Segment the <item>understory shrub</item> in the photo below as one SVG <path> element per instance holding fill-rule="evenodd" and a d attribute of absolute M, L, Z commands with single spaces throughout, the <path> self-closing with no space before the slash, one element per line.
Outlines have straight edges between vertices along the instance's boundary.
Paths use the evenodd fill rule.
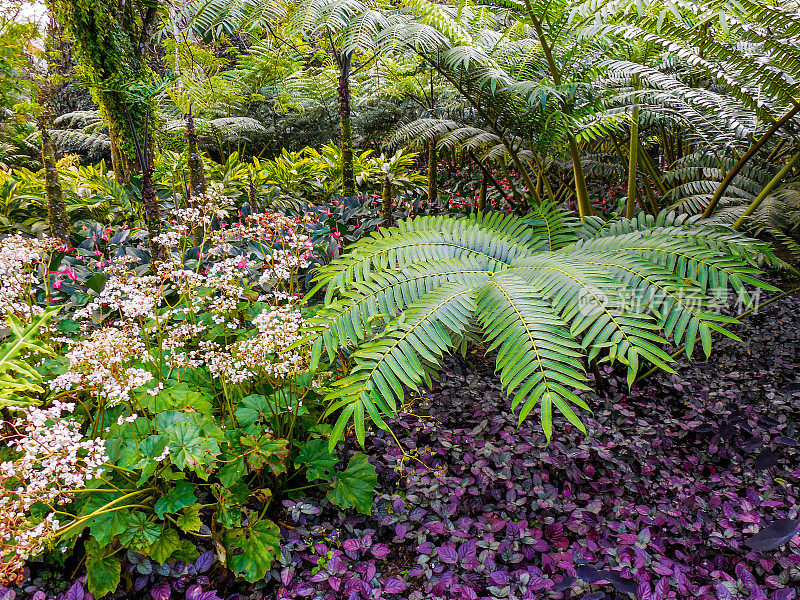
<path fill-rule="evenodd" d="M 324 371 L 309 372 L 310 348 L 296 345 L 308 320 L 297 295 L 315 250 L 303 220 L 272 212 L 251 214 L 238 221 L 224 221 L 218 205 L 211 201 L 173 212 L 171 225 L 154 241 L 164 249 L 167 260 L 153 261 L 143 250 L 124 243 L 127 233 L 104 230 L 81 248 L 62 248 L 54 241 L 11 236 L 0 242 L 0 308 L 9 314 L 9 333 L 0 353 L 1 406 L 3 411 L 0 480 L 0 536 L 5 540 L 0 555 L 2 584 L 19 581 L 26 560 L 45 552 L 51 564 L 75 564 L 85 556 L 87 590 L 98 598 L 118 588 L 122 574 L 121 550 L 160 565 L 198 561 L 198 544 L 211 542 L 230 570 L 248 581 L 263 579 L 280 550 L 281 533 L 274 519 L 274 499 L 311 486 L 327 491 L 335 504 L 368 512 L 376 480 L 374 469 L 360 453 L 339 468 L 328 447 L 319 390 L 329 376 Z"/>

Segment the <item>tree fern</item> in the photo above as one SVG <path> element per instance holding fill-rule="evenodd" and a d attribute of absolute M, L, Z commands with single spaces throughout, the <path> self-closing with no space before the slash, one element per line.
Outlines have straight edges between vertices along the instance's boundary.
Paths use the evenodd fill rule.
<path fill-rule="evenodd" d="M 473 342 L 497 352 L 496 363 L 501 382 L 521 422 L 537 407 L 548 440 L 553 432 L 553 411 L 582 429 L 579 411 L 590 409 L 576 392 L 589 388 L 584 362 L 598 360 L 624 364 L 630 384 L 644 361 L 669 371 L 672 359 L 664 350 L 665 343 L 684 344 L 690 358 L 699 342 L 706 357 L 711 351 L 712 331 L 735 337 L 723 328 L 736 320 L 719 313 L 730 287 L 749 302 L 746 286 L 774 289 L 755 279 L 760 261 L 775 261 L 766 245 L 748 238 L 728 227 L 670 213 L 605 223 L 597 217 L 583 221 L 546 202 L 525 219 L 503 214 L 478 214 L 463 218 L 442 216 L 410 218 L 354 244 L 344 256 L 319 270 L 311 295 L 326 286 L 325 305 L 314 319 L 306 341 L 313 344 L 313 365 L 348 358 L 349 372 L 329 389 L 327 414 L 339 413 L 329 444 L 335 445 L 352 420 L 358 440 L 363 444 L 367 420 L 386 428 L 385 417 L 396 414 L 406 389 L 428 384 L 446 354 Z"/>

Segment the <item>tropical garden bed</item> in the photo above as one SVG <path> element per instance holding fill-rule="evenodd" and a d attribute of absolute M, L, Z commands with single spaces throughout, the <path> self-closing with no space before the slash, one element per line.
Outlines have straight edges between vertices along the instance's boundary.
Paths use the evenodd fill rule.
<path fill-rule="evenodd" d="M 608 599 L 797 600 L 800 584 L 800 287 L 800 6 L 797 1 L 534 0 L 494 2 L 409 0 L 0 0 L 0 600 L 406 600 L 595 600 Z"/>
<path fill-rule="evenodd" d="M 682 365 L 678 375 L 653 375 L 628 392 L 623 375 L 606 368 L 608 388 L 587 423 L 589 437 L 574 429 L 562 431 L 548 446 L 538 426 L 527 421 L 519 428 L 487 359 L 479 354 L 449 360 L 441 378 L 391 424 L 400 444 L 383 432 L 372 438 L 365 452 L 377 469 L 378 483 L 370 516 L 338 511 L 322 495 L 310 494 L 283 501 L 281 555 L 263 584 L 242 587 L 219 565 L 210 546 L 193 567 L 174 563 L 165 570 L 133 553 L 124 563 L 135 591 L 121 590 L 113 597 L 212 599 L 309 598 L 464 598 L 624 598 L 633 592 L 637 598 L 765 598 L 784 600 L 795 598 L 800 580 L 800 550 L 785 520 L 797 521 L 800 478 L 800 413 L 795 409 L 800 393 L 795 366 L 800 362 L 800 300 L 794 295 L 765 306 L 733 330 L 748 342 L 720 341 L 711 360 Z M 84 580 L 73 583 L 59 573 L 33 566 L 33 577 L 16 590 L 16 598 L 84 599 Z M 356 448 L 339 453 L 343 465 Z"/>

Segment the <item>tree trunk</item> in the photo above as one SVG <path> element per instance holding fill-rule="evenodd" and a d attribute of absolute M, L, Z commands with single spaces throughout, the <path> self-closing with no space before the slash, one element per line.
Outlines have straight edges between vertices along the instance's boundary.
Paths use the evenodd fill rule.
<path fill-rule="evenodd" d="M 634 217 L 635 209 L 635 203 L 638 189 L 637 180 L 638 151 L 639 147 L 638 134 L 638 125 L 639 109 L 636 97 L 635 96 L 632 108 L 632 120 L 630 130 L 629 161 L 628 172 L 626 214 L 626 218 L 631 219 Z M 638 89 L 638 78 L 634 76 L 633 84 L 635 89 Z"/>
<path fill-rule="evenodd" d="M 436 201 L 438 196 L 437 177 L 437 164 L 438 160 L 435 138 L 429 141 L 428 154 L 428 197 L 430 204 Z"/>
<path fill-rule="evenodd" d="M 579 215 L 581 219 L 594 214 L 589 198 L 586 183 L 585 176 L 580 157 L 580 152 L 576 140 L 572 135 L 568 135 L 569 146 L 573 164 L 573 168 L 575 188 L 577 198 Z"/>
<path fill-rule="evenodd" d="M 733 229 L 739 230 L 750 216 L 756 211 L 761 204 L 774 190 L 786 176 L 790 173 L 794 166 L 800 158 L 800 153 L 796 153 L 790 160 L 773 178 L 763 189 L 755 199 L 751 203 L 739 219 L 734 224 Z"/>
<path fill-rule="evenodd" d="M 191 198 L 198 198 L 206 193 L 207 188 L 202 157 L 198 149 L 198 136 L 196 131 L 193 113 L 191 108 L 185 117 L 186 121 L 187 161 L 189 172 L 189 194 Z"/>
<path fill-rule="evenodd" d="M 391 181 L 388 175 L 384 179 L 382 186 L 382 207 L 381 214 L 383 221 L 382 225 L 389 228 L 393 223 L 393 194 Z"/>
<path fill-rule="evenodd" d="M 703 218 L 709 218 L 713 213 L 719 200 L 723 197 L 724 193 L 735 178 L 745 165 L 761 148 L 768 140 L 800 111 L 800 103 L 796 104 L 770 127 L 750 148 L 736 163 L 723 180 L 712 197 L 706 209 L 703 214 Z"/>
<path fill-rule="evenodd" d="M 49 112 L 46 117 L 44 114 L 39 123 L 41 136 L 41 152 L 45 175 L 45 192 L 47 201 L 49 225 L 51 236 L 60 240 L 65 246 L 69 246 L 69 229 L 67 224 L 62 189 L 56 165 L 57 159 L 55 150 L 49 130 Z"/>
<path fill-rule="evenodd" d="M 161 233 L 161 228 L 160 209 L 155 186 L 152 179 L 153 169 L 152 161 L 147 161 L 147 164 L 142 171 L 142 203 L 144 214 L 145 222 L 148 232 L 151 260 L 155 262 L 163 260 L 165 257 L 164 247 L 154 239 Z"/>
<path fill-rule="evenodd" d="M 41 141 L 41 154 L 45 177 L 45 194 L 47 202 L 49 227 L 51 236 L 61 241 L 65 247 L 69 247 L 69 228 L 66 217 L 66 212 L 63 200 L 63 193 L 57 169 L 57 156 L 50 132 L 52 128 L 52 105 L 54 97 L 54 89 L 51 76 L 55 69 L 52 50 L 57 32 L 57 26 L 51 11 L 45 42 L 45 50 L 44 54 L 47 71 L 40 82 L 38 98 L 41 109 L 37 119 L 40 131 Z"/>
<path fill-rule="evenodd" d="M 120 2 L 116 0 L 85 0 L 81 2 L 57 2 L 52 5 L 75 46 L 76 54 L 90 77 L 93 98 L 100 108 L 108 129 L 114 151 L 114 171 L 119 183 L 128 182 L 131 172 L 141 169 L 133 139 L 133 131 L 143 131 L 152 112 L 149 100 L 142 94 L 132 94 L 116 85 L 107 86 L 100 83 L 111 80 L 124 83 L 127 88 L 139 85 L 146 89 L 149 76 L 148 59 L 148 43 L 158 15 L 158 4 L 153 2 L 141 13 L 133 9 L 130 2 Z"/>
<path fill-rule="evenodd" d="M 576 139 L 571 133 L 567 131 L 567 136 L 573 167 L 575 189 L 578 205 L 579 216 L 583 219 L 587 216 L 594 214 L 589 198 L 586 184 L 585 175 L 580 158 L 580 153 Z M 531 20 L 543 51 L 553 82 L 557 87 L 561 86 L 561 73 L 555 61 L 549 44 L 545 36 L 541 22 L 536 15 L 530 0 L 525 0 L 526 9 Z M 562 101 L 562 110 L 567 114 L 571 114 L 573 107 L 566 101 Z"/>
<path fill-rule="evenodd" d="M 487 178 L 485 174 L 483 174 L 479 190 L 478 202 L 477 207 L 477 211 L 481 213 L 485 210 L 486 199 L 487 189 Z"/>
<path fill-rule="evenodd" d="M 350 55 L 343 52 L 340 56 L 338 87 L 338 96 L 341 138 L 342 182 L 342 196 L 350 197 L 355 195 L 355 184 L 350 107 L 351 95 L 349 83 L 350 69 Z"/>

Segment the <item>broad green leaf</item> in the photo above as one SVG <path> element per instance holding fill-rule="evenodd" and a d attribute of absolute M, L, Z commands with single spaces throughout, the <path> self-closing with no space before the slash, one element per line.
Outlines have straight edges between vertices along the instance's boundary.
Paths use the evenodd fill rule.
<path fill-rule="evenodd" d="M 100 546 L 95 540 L 88 540 L 85 547 L 87 555 L 86 560 L 87 586 L 90 593 L 96 598 L 101 598 L 116 590 L 120 582 L 121 568 L 121 562 L 114 556 L 106 556 L 105 546 Z"/>
<path fill-rule="evenodd" d="M 177 526 L 185 533 L 196 532 L 200 530 L 202 523 L 200 516 L 201 506 L 196 504 L 183 509 L 181 513 L 176 519 Z"/>
<path fill-rule="evenodd" d="M 150 521 L 146 513 L 140 511 L 136 511 L 129 517 L 128 527 L 119 535 L 120 543 L 125 547 L 131 549 L 142 554 L 147 554 L 155 541 L 157 541 L 161 533 L 162 528 L 158 525 Z"/>
<path fill-rule="evenodd" d="M 158 539 L 152 544 L 149 553 L 150 557 L 159 564 L 164 564 L 168 561 L 172 554 L 180 549 L 181 545 L 181 541 L 177 531 L 171 528 L 165 528 L 162 532 Z"/>
<path fill-rule="evenodd" d="M 185 481 L 178 481 L 175 485 L 170 488 L 166 494 L 157 500 L 154 506 L 154 511 L 159 517 L 163 519 L 165 513 L 175 513 L 186 507 L 193 505 L 196 501 L 195 490 L 195 486 Z"/>
<path fill-rule="evenodd" d="M 204 480 L 208 479 L 210 472 L 209 465 L 214 464 L 216 456 L 220 455 L 220 449 L 215 439 L 204 436 L 200 427 L 196 424 L 178 421 L 171 424 L 166 428 L 166 433 L 170 440 L 170 456 L 173 463 L 179 469 L 189 468 Z"/>
<path fill-rule="evenodd" d="M 268 435 L 263 435 L 257 439 L 252 436 L 244 436 L 240 439 L 242 444 L 247 450 L 245 458 L 248 467 L 253 471 L 260 471 L 266 467 L 276 476 L 286 472 L 286 466 L 285 462 L 289 453 L 287 440 L 277 440 Z"/>
<path fill-rule="evenodd" d="M 306 476 L 309 481 L 317 479 L 322 479 L 329 482 L 333 476 L 333 470 L 337 460 L 329 451 L 327 441 L 320 439 L 311 439 L 301 447 L 295 462 L 295 467 L 306 466 Z"/>
<path fill-rule="evenodd" d="M 280 544 L 281 538 L 279 526 L 267 519 L 262 519 L 250 527 L 233 528 L 224 533 L 224 544 L 227 555 L 227 565 L 234 573 L 243 577 L 249 582 L 253 583 L 263 578 L 270 569 L 273 561 L 280 553 Z"/>
<path fill-rule="evenodd" d="M 374 495 L 374 491 L 377 484 L 377 476 L 375 468 L 368 460 L 365 454 L 358 452 L 351 458 L 345 471 L 337 473 L 333 482 L 332 488 L 327 494 L 328 499 L 334 504 L 342 508 L 354 507 L 363 514 L 370 514 Z"/>

